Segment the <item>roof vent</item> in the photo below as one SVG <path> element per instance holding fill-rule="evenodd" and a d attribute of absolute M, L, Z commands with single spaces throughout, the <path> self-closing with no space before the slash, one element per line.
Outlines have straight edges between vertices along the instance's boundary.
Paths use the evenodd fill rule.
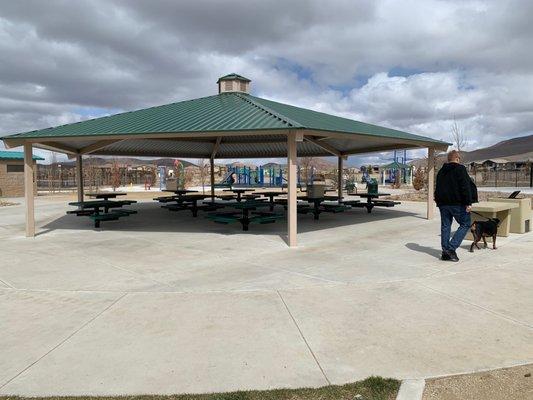
<path fill-rule="evenodd" d="M 219 78 L 217 82 L 218 86 L 218 93 L 233 92 L 249 93 L 250 85 L 251 80 L 249 79 L 234 73 L 232 73 Z"/>

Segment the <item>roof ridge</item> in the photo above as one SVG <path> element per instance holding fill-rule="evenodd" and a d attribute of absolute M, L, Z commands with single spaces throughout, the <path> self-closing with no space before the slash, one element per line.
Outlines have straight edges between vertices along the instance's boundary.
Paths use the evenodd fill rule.
<path fill-rule="evenodd" d="M 249 95 L 244 96 L 239 93 L 234 93 L 238 97 L 243 100 L 249 103 L 267 113 L 270 114 L 284 122 L 296 128 L 304 128 L 304 126 L 296 121 L 265 106 L 253 100 L 253 96 Z"/>

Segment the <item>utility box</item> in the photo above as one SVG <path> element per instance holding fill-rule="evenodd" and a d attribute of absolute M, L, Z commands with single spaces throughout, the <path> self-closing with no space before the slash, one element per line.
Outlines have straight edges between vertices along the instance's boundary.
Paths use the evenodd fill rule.
<path fill-rule="evenodd" d="M 508 198 L 489 198 L 489 202 L 506 202 L 516 204 L 519 206 L 511 210 L 510 217 L 510 233 L 519 233 L 523 234 L 531 231 L 532 213 L 532 198 L 514 198 L 516 199 Z"/>
<path fill-rule="evenodd" d="M 324 197 L 325 193 L 325 187 L 326 187 L 325 183 L 317 181 L 318 182 L 313 182 L 313 184 L 312 185 L 308 185 L 307 190 L 307 196 L 310 198 L 320 198 Z"/>

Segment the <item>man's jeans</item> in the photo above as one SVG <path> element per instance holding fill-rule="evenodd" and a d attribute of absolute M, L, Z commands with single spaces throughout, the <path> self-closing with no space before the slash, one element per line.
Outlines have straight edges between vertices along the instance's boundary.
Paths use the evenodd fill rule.
<path fill-rule="evenodd" d="M 467 212 L 465 206 L 450 206 L 444 205 L 439 207 L 441 216 L 441 246 L 443 250 L 454 251 L 458 248 L 471 227 L 471 220 L 470 213 Z M 460 225 L 450 241 L 451 227 L 453 219 Z"/>

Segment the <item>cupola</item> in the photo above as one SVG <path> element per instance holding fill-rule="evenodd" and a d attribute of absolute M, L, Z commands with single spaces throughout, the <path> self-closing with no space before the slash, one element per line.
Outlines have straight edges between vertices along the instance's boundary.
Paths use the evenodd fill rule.
<path fill-rule="evenodd" d="M 249 79 L 234 73 L 232 73 L 219 78 L 217 82 L 218 86 L 218 93 L 233 92 L 249 93 L 250 85 L 251 80 Z"/>

